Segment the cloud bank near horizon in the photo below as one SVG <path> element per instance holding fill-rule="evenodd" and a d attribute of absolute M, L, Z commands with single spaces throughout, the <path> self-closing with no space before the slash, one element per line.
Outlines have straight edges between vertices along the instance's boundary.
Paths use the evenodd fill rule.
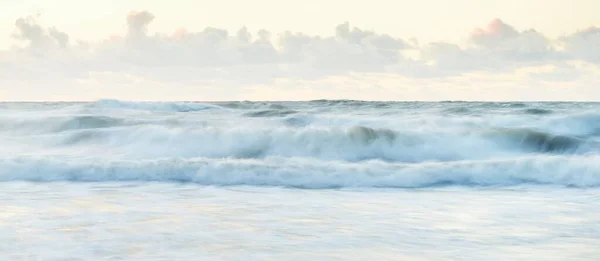
<path fill-rule="evenodd" d="M 199 32 L 189 32 L 181 27 L 171 34 L 149 34 L 148 29 L 156 18 L 150 11 L 130 12 L 126 17 L 127 30 L 124 35 L 113 35 L 100 42 L 92 43 L 78 41 L 68 34 L 54 27 L 46 27 L 38 23 L 35 17 L 20 18 L 15 23 L 14 38 L 22 44 L 5 51 L 0 51 L 0 85 L 0 100 L 82 100 L 103 98 L 140 99 L 194 99 L 209 100 L 282 99 L 286 100 L 330 98 L 424 100 L 472 99 L 481 100 L 516 99 L 550 100 L 561 99 L 583 100 L 592 98 L 589 92 L 599 94 L 600 58 L 600 27 L 590 27 L 556 39 L 550 39 L 534 29 L 520 30 L 498 19 L 491 21 L 486 27 L 474 29 L 468 36 L 468 42 L 463 45 L 441 42 L 420 45 L 416 40 L 404 39 L 352 26 L 347 21 L 335 27 L 331 36 L 323 37 L 288 31 L 276 34 L 262 29 L 254 33 L 244 27 L 235 32 L 209 27 Z"/>

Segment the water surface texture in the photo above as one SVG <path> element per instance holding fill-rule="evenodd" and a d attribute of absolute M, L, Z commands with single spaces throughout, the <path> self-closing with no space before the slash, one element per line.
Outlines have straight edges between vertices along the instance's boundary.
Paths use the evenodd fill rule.
<path fill-rule="evenodd" d="M 600 103 L 540 103 L 412 102 L 318 101 L 302 102 L 134 102 L 103 100 L 89 103 L 0 103 L 0 255 L 7 260 L 597 260 L 600 254 L 600 148 Z"/>

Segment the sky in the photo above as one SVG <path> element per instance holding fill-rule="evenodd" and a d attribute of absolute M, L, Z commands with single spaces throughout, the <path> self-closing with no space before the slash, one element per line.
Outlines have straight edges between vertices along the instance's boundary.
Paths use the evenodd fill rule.
<path fill-rule="evenodd" d="M 123 99 L 128 100 L 299 100 L 324 99 L 401 100 L 600 100 L 600 18 L 595 11 L 600 9 L 600 0 L 499 0 L 352 1 L 330 0 L 281 1 L 271 0 L 237 1 L 172 0 L 168 1 L 134 0 L 77 1 L 73 0 L 0 0 L 0 100 L 19 101 Z"/>

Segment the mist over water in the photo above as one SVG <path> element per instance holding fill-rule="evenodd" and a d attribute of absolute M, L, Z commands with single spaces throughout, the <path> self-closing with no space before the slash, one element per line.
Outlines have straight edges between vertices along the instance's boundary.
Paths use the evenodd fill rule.
<path fill-rule="evenodd" d="M 0 199 L 3 205 L 0 217 L 0 255 L 16 260 L 370 260 L 595 260 L 600 239 L 600 220 L 596 208 L 600 193 L 600 103 L 573 103 L 383 102 L 318 100 L 303 102 L 137 102 L 102 100 L 82 103 L 0 103 Z"/>
<path fill-rule="evenodd" d="M 392 187 L 404 188 L 446 185 L 476 186 L 485 185 L 546 184 L 579 187 L 594 187 L 600 185 L 600 105 L 593 103 L 498 103 L 442 102 L 437 103 L 341 101 L 320 100 L 307 102 L 234 102 L 208 103 L 182 102 L 131 102 L 110 100 L 88 103 L 6 103 L 1 105 L 0 124 L 1 145 L 0 180 L 43 181 L 148 181 L 187 182 L 205 185 L 249 185 L 309 188 L 356 187 Z"/>

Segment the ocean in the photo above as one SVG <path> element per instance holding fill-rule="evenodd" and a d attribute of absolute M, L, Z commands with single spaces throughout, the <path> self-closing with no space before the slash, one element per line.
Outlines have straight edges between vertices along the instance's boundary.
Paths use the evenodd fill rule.
<path fill-rule="evenodd" d="M 500 102 L 376 102 L 344 100 L 321 100 L 301 102 L 138 102 L 101 100 L 93 102 L 0 103 L 0 257 L 10 260 L 599 260 L 600 250 L 600 103 Z"/>

